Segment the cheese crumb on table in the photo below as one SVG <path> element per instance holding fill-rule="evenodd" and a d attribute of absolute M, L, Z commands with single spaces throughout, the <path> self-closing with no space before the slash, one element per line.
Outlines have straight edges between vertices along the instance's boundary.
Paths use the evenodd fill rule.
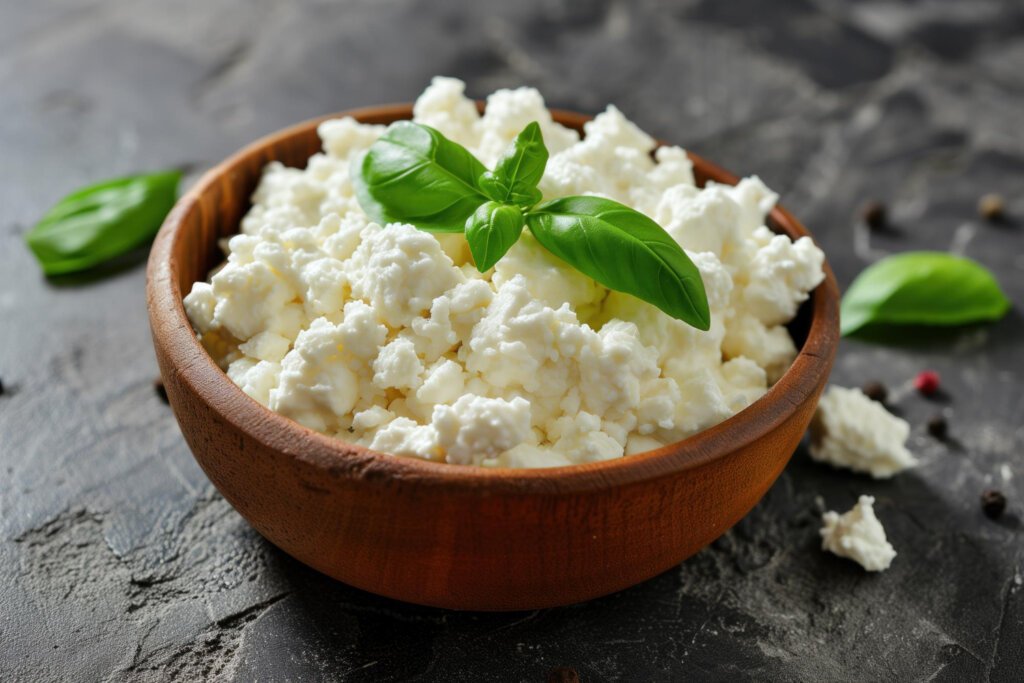
<path fill-rule="evenodd" d="M 894 548 L 887 540 L 885 532 L 873 509 L 874 497 L 862 495 L 855 506 L 849 511 L 842 515 L 832 511 L 825 512 L 822 518 L 823 526 L 820 531 L 823 549 L 841 557 L 855 561 L 868 571 L 881 571 L 887 569 L 896 555 Z"/>
<path fill-rule="evenodd" d="M 851 389 L 830 385 L 819 402 L 817 412 L 811 426 L 811 440 L 810 453 L 813 459 L 838 467 L 871 474 L 874 478 L 888 478 L 899 472 L 915 466 L 919 462 L 904 446 L 911 430 L 907 422 L 891 413 L 879 403 L 870 399 L 859 389 Z"/>
<path fill-rule="evenodd" d="M 224 245 L 228 259 L 185 297 L 185 309 L 200 340 L 233 381 L 255 400 L 310 428 L 387 453 L 483 466 L 540 467 L 592 462 L 658 448 L 715 425 L 758 400 L 792 363 L 798 351 L 784 326 L 823 278 L 824 254 L 806 237 L 794 241 L 765 228 L 765 219 L 778 197 L 754 176 L 733 186 L 696 187 L 690 161 L 679 147 L 661 147 L 612 105 L 585 126 L 585 137 L 554 122 L 539 92 L 530 88 L 496 91 L 481 115 L 459 80 L 436 77 L 414 106 L 414 120 L 437 128 L 491 166 L 527 123 L 538 121 L 551 156 L 540 185 L 545 200 L 573 194 L 594 194 L 618 200 L 653 218 L 684 248 L 699 269 L 709 297 L 712 327 L 704 333 L 633 297 L 607 289 L 545 251 L 527 231 L 490 272 L 477 272 L 462 234 L 432 234 L 404 224 L 376 225 L 360 209 L 350 177 L 351 160 L 371 146 L 386 128 L 345 118 L 324 122 L 317 128 L 324 147 L 301 169 L 269 163 L 237 234 Z"/>

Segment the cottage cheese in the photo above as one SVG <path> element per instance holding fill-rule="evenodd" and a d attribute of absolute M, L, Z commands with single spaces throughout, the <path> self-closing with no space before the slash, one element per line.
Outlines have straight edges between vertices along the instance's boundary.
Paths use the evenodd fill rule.
<path fill-rule="evenodd" d="M 853 509 L 842 515 L 832 511 L 824 513 L 822 520 L 823 526 L 820 531 L 823 549 L 839 556 L 853 560 L 869 571 L 881 571 L 887 569 L 896 555 L 894 548 L 887 540 L 885 532 L 873 509 L 874 497 L 862 495 Z"/>
<path fill-rule="evenodd" d="M 850 389 L 831 385 L 821 399 L 811 429 L 811 442 L 810 453 L 813 459 L 831 464 L 836 467 L 867 473 L 877 479 L 888 478 L 899 472 L 915 466 L 918 462 L 905 446 L 910 430 L 907 422 L 889 412 L 879 403 L 870 399 L 858 389 Z"/>
<path fill-rule="evenodd" d="M 655 142 L 612 106 L 587 125 L 585 138 L 553 121 L 538 91 L 527 88 L 494 92 L 482 117 L 458 80 L 437 77 L 415 104 L 414 119 L 435 127 L 491 165 L 527 123 L 538 121 L 551 156 L 540 186 L 547 199 L 573 194 L 598 194 L 623 202 L 654 218 L 685 248 L 702 274 L 711 308 L 712 328 L 703 333 L 632 297 L 609 290 L 558 260 L 525 233 L 491 272 L 477 273 L 462 235 L 433 235 L 402 224 L 372 224 L 356 201 L 349 172 L 351 159 L 366 150 L 385 129 L 346 118 L 324 122 L 318 129 L 324 147 L 302 170 L 269 163 L 238 233 L 225 244 L 227 261 L 185 297 L 185 308 L 202 342 L 235 383 L 257 401 L 313 429 L 389 453 L 464 464 L 539 467 L 598 461 L 657 448 L 716 424 L 757 400 L 791 363 L 797 351 L 784 326 L 822 278 L 823 253 L 806 237 L 794 242 L 763 227 L 776 196 L 754 177 L 733 186 L 696 187 L 687 154 L 675 146 L 654 150 Z"/>

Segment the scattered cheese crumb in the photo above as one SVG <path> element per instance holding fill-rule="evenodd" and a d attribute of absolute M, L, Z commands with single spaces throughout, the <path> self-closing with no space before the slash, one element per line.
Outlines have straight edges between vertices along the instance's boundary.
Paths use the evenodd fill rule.
<path fill-rule="evenodd" d="M 833 385 L 828 387 L 819 404 L 811 429 L 811 442 L 810 453 L 813 459 L 841 468 L 867 473 L 876 478 L 888 478 L 899 472 L 914 466 L 919 462 L 904 446 L 911 430 L 907 422 L 889 412 L 879 403 L 870 399 L 860 389 L 849 389 Z"/>
<path fill-rule="evenodd" d="M 887 540 L 885 532 L 873 509 L 874 497 L 862 495 L 855 506 L 849 511 L 842 515 L 832 511 L 825 512 L 822 518 L 823 526 L 820 531 L 822 538 L 822 548 L 838 556 L 853 560 L 869 571 L 881 571 L 887 569 L 896 555 L 894 548 Z"/>

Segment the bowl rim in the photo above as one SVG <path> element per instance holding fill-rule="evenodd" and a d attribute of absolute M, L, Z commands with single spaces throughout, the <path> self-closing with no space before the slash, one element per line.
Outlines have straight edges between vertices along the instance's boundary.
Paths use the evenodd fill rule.
<path fill-rule="evenodd" d="M 269 409 L 244 393 L 217 365 L 199 341 L 185 312 L 173 247 L 185 232 L 185 222 L 204 194 L 238 166 L 293 137 L 307 135 L 324 121 L 348 116 L 361 121 L 379 122 L 412 118 L 412 104 L 403 103 L 351 109 L 309 119 L 257 139 L 210 169 L 179 199 L 164 222 L 152 246 L 147 266 L 147 305 L 154 342 L 163 349 L 176 377 L 223 419 L 263 445 L 337 477 L 390 477 L 416 481 L 418 485 L 453 487 L 468 493 L 525 493 L 559 495 L 637 483 L 695 468 L 727 455 L 772 432 L 793 415 L 806 401 L 813 400 L 828 378 L 838 342 L 838 285 L 826 258 L 823 264 L 825 278 L 800 306 L 812 306 L 806 341 L 783 376 L 751 405 L 719 423 L 682 440 L 645 452 L 596 462 L 545 468 L 514 468 L 451 464 L 383 453 L 315 431 Z M 790 212 L 777 203 L 769 214 L 776 230 L 794 239 L 811 234 Z M 739 177 L 687 150 L 695 170 L 714 182 L 735 184 Z M 550 111 L 555 122 L 580 129 L 593 116 L 555 108 Z"/>

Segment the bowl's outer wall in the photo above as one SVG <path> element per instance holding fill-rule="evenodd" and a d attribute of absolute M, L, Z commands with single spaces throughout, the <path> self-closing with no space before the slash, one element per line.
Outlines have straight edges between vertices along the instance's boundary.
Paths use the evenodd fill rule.
<path fill-rule="evenodd" d="M 273 159 L 298 167 L 320 148 L 314 122 L 302 124 L 255 143 L 207 174 L 175 207 L 154 245 L 149 265 L 148 300 L 156 354 L 172 410 L 197 461 L 224 497 L 266 538 L 301 561 L 352 586 L 405 601 L 450 608 L 492 610 L 531 609 L 573 603 L 622 589 L 667 570 L 714 540 L 750 511 L 780 474 L 808 426 L 830 368 L 838 339 L 838 292 L 831 272 L 806 305 L 811 307 L 811 331 L 793 368 L 768 395 L 742 413 L 698 436 L 645 455 L 559 470 L 516 472 L 450 466 L 382 455 L 311 432 L 260 406 L 229 381 L 199 345 L 183 311 L 180 297 L 220 259 L 216 240 L 236 231 L 264 165 Z M 408 105 L 356 111 L 362 121 L 385 123 L 411 115 Z M 736 178 L 694 157 L 698 179 L 734 182 Z M 788 213 L 779 209 L 772 215 L 777 227 L 793 236 L 807 233 Z M 586 117 L 560 112 L 555 118 L 578 128 Z"/>

